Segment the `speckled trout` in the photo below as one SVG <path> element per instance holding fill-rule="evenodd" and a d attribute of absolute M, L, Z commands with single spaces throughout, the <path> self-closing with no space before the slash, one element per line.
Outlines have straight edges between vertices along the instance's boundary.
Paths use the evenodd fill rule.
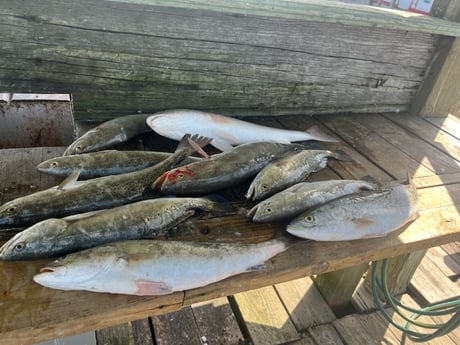
<path fill-rule="evenodd" d="M 175 153 L 157 165 L 134 172 L 117 175 L 111 175 L 77 182 L 78 171 L 70 176 L 60 185 L 12 200 L 0 206 L 0 225 L 7 224 L 31 224 L 49 218 L 58 218 L 78 213 L 113 207 L 142 199 L 149 194 L 151 182 L 180 161 L 189 156 L 192 152 L 209 143 L 211 139 L 200 137 L 194 137 L 190 140 L 190 135 L 186 135 L 179 144 Z"/>
<path fill-rule="evenodd" d="M 35 259 L 60 255 L 116 241 L 146 238 L 151 238 L 167 234 L 169 229 L 194 215 L 197 210 L 217 214 L 223 214 L 229 210 L 227 205 L 209 198 L 161 198 L 141 201 L 109 209 L 77 215 L 59 219 L 51 218 L 37 223 L 14 236 L 0 248 L 0 260 L 16 260 Z"/>
<path fill-rule="evenodd" d="M 249 187 L 246 195 L 246 199 L 261 200 L 275 193 L 300 182 L 304 181 L 311 173 L 319 171 L 326 167 L 329 158 L 333 158 L 343 160 L 351 160 L 348 156 L 341 152 L 335 152 L 327 150 L 301 150 L 303 151 L 288 153 L 283 157 L 274 161 L 267 165 L 258 173 Z"/>
<path fill-rule="evenodd" d="M 372 190 L 378 187 L 371 183 L 359 180 L 326 180 L 328 181 L 308 182 L 301 182 L 273 195 L 265 200 L 261 201 L 248 212 L 248 216 L 255 222 L 268 222 L 291 218 L 308 209 L 349 194 L 357 193 L 364 190 Z"/>
<path fill-rule="evenodd" d="M 142 240 L 122 241 L 70 254 L 47 265 L 33 279 L 37 283 L 50 288 L 65 290 L 83 290 L 135 295 L 161 295 L 201 287 L 224 279 L 231 276 L 261 268 L 267 260 L 285 250 L 293 243 L 288 240 L 274 239 L 269 241 L 253 244 L 184 242 L 176 241 Z"/>
<path fill-rule="evenodd" d="M 172 154 L 167 152 L 143 151 L 130 151 L 104 150 L 101 151 L 51 158 L 37 165 L 37 169 L 41 172 L 53 175 L 62 176 L 68 176 L 77 169 L 80 171 L 79 177 L 84 179 L 110 175 L 115 175 L 140 170 L 156 164 L 169 157 Z M 184 164 L 199 160 L 197 157 L 189 157 L 180 162 Z"/>
<path fill-rule="evenodd" d="M 239 145 L 232 150 L 211 156 L 210 158 L 175 168 L 166 172 L 154 182 L 153 186 L 159 191 L 164 194 L 176 194 L 180 195 L 187 194 L 205 194 L 226 188 L 234 186 L 253 176 L 278 155 L 288 151 L 301 149 L 304 146 L 296 144 L 283 144 L 272 142 L 258 142 Z"/>
<path fill-rule="evenodd" d="M 411 181 L 407 184 L 391 183 L 382 190 L 365 191 L 334 200 L 300 214 L 289 223 L 286 231 L 298 237 L 320 241 L 333 241 L 362 239 L 386 236 L 386 235 L 418 217 L 418 195 L 415 187 Z"/>
<path fill-rule="evenodd" d="M 152 114 L 135 114 L 131 115 L 126 115 L 107 121 L 88 131 L 68 146 L 63 155 L 70 155 L 83 153 L 102 150 L 115 145 L 126 141 L 138 135 L 151 130 L 146 123 L 146 119 Z"/>
<path fill-rule="evenodd" d="M 256 124 L 234 118 L 221 115 L 194 110 L 172 110 L 154 114 L 147 118 L 147 124 L 157 133 L 168 138 L 178 140 L 186 133 L 192 132 L 208 137 L 213 138 L 211 144 L 222 151 L 227 151 L 231 150 L 233 146 L 251 142 L 255 142 L 272 141 L 286 144 L 291 142 L 312 140 L 336 142 L 337 140 L 321 132 L 318 126 L 313 126 L 305 131 L 300 131 L 274 128 Z"/>

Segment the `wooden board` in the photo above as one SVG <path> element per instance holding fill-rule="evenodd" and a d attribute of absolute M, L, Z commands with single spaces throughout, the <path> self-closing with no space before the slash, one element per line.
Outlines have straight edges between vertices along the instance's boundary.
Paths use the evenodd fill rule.
<path fill-rule="evenodd" d="M 297 330 L 300 332 L 306 331 L 309 327 L 330 322 L 334 320 L 335 316 L 331 309 L 325 302 L 315 285 L 310 277 L 306 277 L 275 285 L 275 289 L 294 324 Z"/>
<path fill-rule="evenodd" d="M 132 321 L 131 323 L 134 340 L 135 345 L 150 345 L 154 344 L 154 338 L 152 333 L 153 329 L 149 318 L 144 318 L 144 319 Z"/>
<path fill-rule="evenodd" d="M 154 330 L 156 345 L 174 345 L 179 344 L 202 345 L 201 337 L 192 312 L 191 307 L 185 307 L 180 310 L 172 312 L 168 314 L 151 317 Z"/>
<path fill-rule="evenodd" d="M 164 296 L 152 297 L 143 297 L 60 291 L 43 288 L 32 281 L 32 276 L 49 260 L 33 261 L 22 263 L 0 262 L 0 332 L 3 344 L 30 343 L 103 328 L 168 312 L 199 302 L 326 272 L 341 269 L 355 265 L 460 240 L 458 191 L 460 186 L 455 184 L 435 187 L 425 186 L 419 190 L 421 203 L 421 217 L 406 228 L 392 234 L 385 238 L 355 241 L 322 243 L 311 241 L 302 241 L 287 251 L 268 261 L 266 270 L 239 275 L 208 286 Z M 242 215 L 232 215 L 223 218 L 195 219 L 183 226 L 185 231 L 176 235 L 172 239 L 238 242 L 259 242 L 271 238 L 276 231 L 284 231 L 285 223 L 253 224 Z M 8 173 L 8 179 L 1 180 L 8 185 L 13 181 L 25 185 L 30 184 L 30 180 L 17 180 L 23 178 L 39 181 L 39 177 L 32 175 L 32 170 L 25 175 Z M 373 152 L 367 145 L 370 141 L 358 142 L 351 140 L 350 150 Z M 393 155 L 382 152 L 382 157 L 370 154 L 369 158 L 377 158 L 385 167 Z M 354 135 L 365 137 L 367 132 L 361 127 L 352 130 Z M 334 166 L 334 171 L 342 177 L 349 173 Z M 366 167 L 375 163 L 370 161 L 359 166 L 363 173 Z M 28 161 L 28 156 L 17 155 L 18 159 Z M 345 132 L 339 132 L 341 138 L 348 138 Z M 391 177 L 383 171 L 383 176 Z M 239 203 L 248 207 L 248 203 Z"/>
<path fill-rule="evenodd" d="M 340 336 L 334 327 L 330 324 L 323 324 L 325 325 L 320 325 L 313 327 L 309 329 L 309 333 L 314 340 L 318 344 L 327 344 L 342 345 L 346 344 L 342 341 Z"/>
<path fill-rule="evenodd" d="M 101 345 L 104 344 L 116 344 L 131 345 L 135 345 L 135 340 L 133 335 L 133 331 L 130 323 L 123 324 L 106 328 L 96 331 L 96 336 L 97 344 Z"/>
<path fill-rule="evenodd" d="M 431 33 L 460 35 L 460 25 L 442 20 L 364 6 L 360 7 L 303 1 L 214 1 L 112 1 L 104 3 L 93 0 L 64 3 L 54 0 L 17 2 L 8 0 L 3 8 L 2 27 L 3 38 L 0 76 L 3 88 L 15 91 L 26 90 L 71 92 L 75 101 L 75 115 L 77 119 L 99 119 L 139 112 L 149 113 L 172 108 L 188 108 L 214 111 L 232 115 L 306 114 L 358 112 L 407 111 L 432 57 L 437 37 Z"/>
<path fill-rule="evenodd" d="M 236 294 L 234 296 L 242 317 L 249 332 L 253 345 L 274 345 L 299 339 L 299 336 L 293 323 L 273 287 L 267 285 L 267 287 Z"/>
<path fill-rule="evenodd" d="M 223 297 L 191 305 L 193 314 L 200 333 L 203 344 L 221 344 L 236 345 L 240 344 L 244 341 L 244 337 L 239 327 L 235 316 L 227 298 Z"/>
<path fill-rule="evenodd" d="M 444 117 L 426 117 L 425 119 L 439 128 L 453 136 L 457 138 L 458 139 L 460 139 L 460 117 L 452 114 L 450 114 Z"/>

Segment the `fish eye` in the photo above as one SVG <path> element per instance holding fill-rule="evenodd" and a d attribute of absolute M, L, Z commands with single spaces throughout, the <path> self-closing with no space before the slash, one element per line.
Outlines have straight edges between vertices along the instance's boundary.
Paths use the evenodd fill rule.
<path fill-rule="evenodd" d="M 268 187 L 268 185 L 264 184 L 262 186 L 263 189 L 267 189 Z"/>
<path fill-rule="evenodd" d="M 315 218 L 314 217 L 313 215 L 308 215 L 305 217 L 305 221 L 309 222 L 313 222 Z"/>
<path fill-rule="evenodd" d="M 16 244 L 14 248 L 16 251 L 20 251 L 24 249 L 26 247 L 25 243 L 21 242 L 20 242 Z"/>
<path fill-rule="evenodd" d="M 16 209 L 16 207 L 14 206 L 10 207 L 5 211 L 10 214 L 15 213 Z"/>
<path fill-rule="evenodd" d="M 183 173 L 179 173 L 178 175 L 177 173 L 177 178 L 180 179 L 184 178 L 184 174 Z"/>
<path fill-rule="evenodd" d="M 59 163 L 57 161 L 53 161 L 51 164 L 51 166 L 55 167 L 59 166 Z"/>
<path fill-rule="evenodd" d="M 76 151 L 81 151 L 82 150 L 82 146 L 80 145 L 79 144 L 76 148 Z"/>
<path fill-rule="evenodd" d="M 267 208 L 266 210 L 269 214 L 270 212 L 271 214 L 272 210 L 271 208 Z"/>

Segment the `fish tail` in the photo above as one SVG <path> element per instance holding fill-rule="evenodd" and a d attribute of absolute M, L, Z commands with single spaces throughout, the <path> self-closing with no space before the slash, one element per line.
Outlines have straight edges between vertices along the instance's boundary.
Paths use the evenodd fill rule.
<path fill-rule="evenodd" d="M 319 126 L 315 125 L 312 126 L 303 132 L 307 133 L 311 138 L 311 140 L 315 140 L 329 142 L 337 142 L 339 141 L 335 138 L 325 133 L 321 130 Z"/>
<path fill-rule="evenodd" d="M 333 157 L 338 160 L 350 162 L 354 161 L 353 160 L 347 153 L 342 150 L 334 150 L 332 153 L 332 157 Z"/>
<path fill-rule="evenodd" d="M 277 241 L 283 243 L 286 249 L 287 249 L 299 242 L 305 241 L 305 239 L 301 239 L 298 237 L 291 235 L 285 231 L 276 231 L 274 237 L 273 236 L 273 241 Z"/>
<path fill-rule="evenodd" d="M 226 198 L 220 194 L 211 194 L 204 197 L 208 202 L 209 200 L 208 208 L 209 206 L 209 211 L 213 213 L 214 215 L 221 216 L 233 214 L 237 213 L 231 202 Z"/>
<path fill-rule="evenodd" d="M 208 157 L 207 153 L 201 148 L 210 143 L 212 139 L 203 136 L 195 135 L 191 136 L 190 134 L 185 134 L 182 138 L 177 147 L 176 152 L 183 150 L 187 151 L 190 156 L 193 152 L 197 152 L 204 157 L 206 158 Z"/>

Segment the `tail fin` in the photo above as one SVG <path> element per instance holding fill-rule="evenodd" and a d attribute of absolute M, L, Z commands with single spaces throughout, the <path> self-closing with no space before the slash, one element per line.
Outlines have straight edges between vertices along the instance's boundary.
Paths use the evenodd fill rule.
<path fill-rule="evenodd" d="M 349 162 L 353 162 L 353 160 L 347 153 L 342 150 L 336 150 L 332 151 L 332 157 L 333 157 L 338 160 Z"/>
<path fill-rule="evenodd" d="M 201 149 L 211 142 L 212 138 L 203 137 L 196 134 L 192 136 L 189 134 L 185 134 L 180 141 L 177 147 L 175 152 L 182 150 L 187 151 L 189 155 L 196 151 L 197 152 L 204 157 L 207 158 L 208 156 L 206 152 Z"/>
<path fill-rule="evenodd" d="M 230 201 L 223 196 L 219 194 L 211 194 L 206 196 L 203 198 L 209 201 L 211 205 L 210 210 L 214 216 L 223 216 L 233 214 L 237 213 L 236 212 L 235 208 L 233 206 Z"/>
<path fill-rule="evenodd" d="M 321 130 L 319 126 L 315 125 L 312 126 L 306 130 L 304 132 L 310 135 L 311 136 L 311 140 L 315 140 L 329 142 L 338 142 L 340 141 L 333 137 L 328 135 Z"/>

